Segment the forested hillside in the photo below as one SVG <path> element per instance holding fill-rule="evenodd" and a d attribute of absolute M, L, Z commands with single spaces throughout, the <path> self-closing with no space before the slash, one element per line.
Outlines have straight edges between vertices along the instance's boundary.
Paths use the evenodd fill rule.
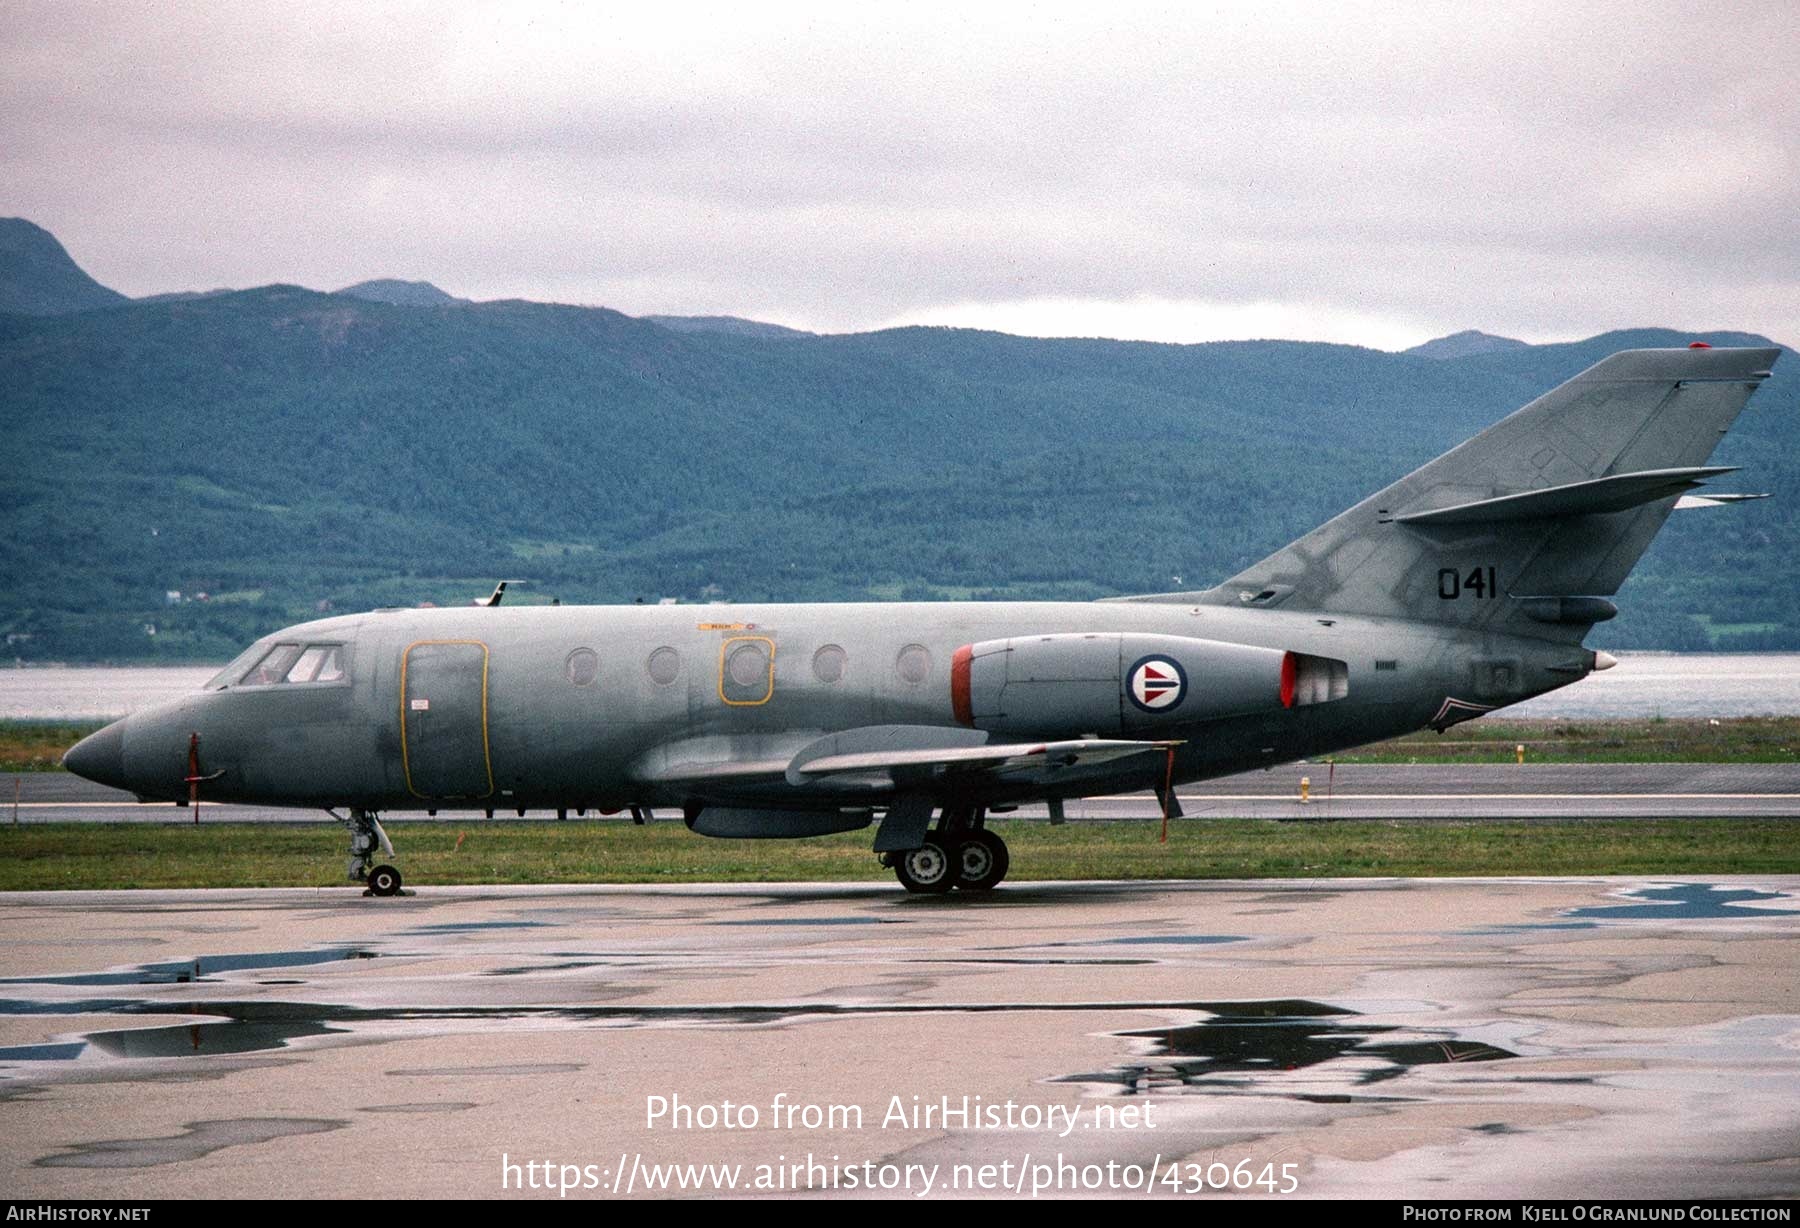
<path fill-rule="evenodd" d="M 186 300 L 141 301 L 53 316 L 0 315 L 0 419 L 7 445 L 0 485 L 0 626 L 7 655 L 27 660 L 222 659 L 254 635 L 327 609 L 470 600 L 504 577 L 529 580 L 510 600 L 813 600 L 909 597 L 1086 597 L 1212 584 L 1619 347 L 1686 343 L 1688 333 L 1613 333 L 1573 345 L 1504 347 L 1452 358 L 1283 341 L 1177 346 L 917 328 L 843 336 L 663 325 L 605 310 L 516 302 L 405 305 L 275 286 Z M 1800 585 L 1789 565 L 1800 467 L 1793 445 L 1800 363 L 1788 354 L 1717 456 L 1748 469 L 1720 488 L 1776 492 L 1774 501 L 1676 516 L 1591 642 L 1608 647 L 1800 647 Z M 1715 345 L 1758 340 L 1717 332 Z"/>

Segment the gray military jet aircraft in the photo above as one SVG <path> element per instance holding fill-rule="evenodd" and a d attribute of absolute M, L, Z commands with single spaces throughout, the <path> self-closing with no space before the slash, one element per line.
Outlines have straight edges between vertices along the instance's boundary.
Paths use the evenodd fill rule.
<path fill-rule="evenodd" d="M 352 838 L 351 875 L 382 895 L 399 890 L 400 873 L 372 856 L 391 847 L 376 818 L 380 810 L 624 810 L 678 807 L 695 833 L 722 837 L 802 837 L 879 825 L 873 846 L 909 891 L 988 890 L 1008 872 L 1007 846 L 984 823 L 989 813 L 1044 800 L 1057 820 L 1067 798 L 1152 788 L 1176 815 L 1175 786 L 1462 721 L 1571 683 L 1615 662 L 1581 644 L 1667 517 L 1697 485 L 1724 471 L 1706 461 L 1780 351 L 1712 348 L 1619 352 L 1214 589 L 1082 603 L 858 604 L 736 606 L 502 607 L 395 609 L 305 623 L 261 639 L 196 694 L 107 725 L 66 753 L 69 770 L 149 799 L 187 798 L 342 810 Z"/>

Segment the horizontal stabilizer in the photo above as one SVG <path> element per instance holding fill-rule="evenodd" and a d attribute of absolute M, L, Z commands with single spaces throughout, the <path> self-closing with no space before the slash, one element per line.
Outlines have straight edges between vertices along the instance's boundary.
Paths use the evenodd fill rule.
<path fill-rule="evenodd" d="M 1396 516 L 1395 522 L 1412 526 L 1457 525 L 1564 518 L 1620 512 L 1694 489 L 1708 478 L 1736 470 L 1730 466 L 1700 466 L 1639 471 L 1544 488 Z"/>
<path fill-rule="evenodd" d="M 1770 493 L 1710 493 L 1706 495 L 1683 495 L 1674 506 L 1674 510 L 1684 510 L 1734 505 L 1739 503 L 1770 498 Z"/>

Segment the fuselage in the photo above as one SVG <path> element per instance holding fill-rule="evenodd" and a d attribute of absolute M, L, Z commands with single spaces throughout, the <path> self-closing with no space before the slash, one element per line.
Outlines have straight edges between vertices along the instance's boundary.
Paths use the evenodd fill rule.
<path fill-rule="evenodd" d="M 967 727 L 952 692 L 957 650 L 986 640 L 1065 635 L 1162 636 L 1307 654 L 1342 663 L 1348 684 L 1329 702 L 1208 716 L 1205 656 L 1188 668 L 1194 718 L 1160 721 L 1155 736 L 1175 742 L 1173 780 L 1178 782 L 1247 771 L 1444 723 L 1446 710 L 1469 716 L 1571 683 L 1593 668 L 1593 653 L 1567 644 L 1423 622 L 1157 602 L 479 607 L 380 611 L 301 624 L 262 639 L 200 692 L 115 722 L 68 753 L 71 770 L 150 798 L 184 799 L 196 775 L 207 800 L 377 810 L 617 809 L 632 806 L 879 804 L 879 782 L 795 784 L 782 770 L 798 750 L 827 733 L 876 726 Z M 1064 797 L 1149 787 L 1169 771 L 1165 756 L 1143 756 L 1069 774 L 1056 789 Z M 976 801 L 989 806 L 1043 795 L 1042 788 L 997 784 Z M 1011 728 L 995 740 L 1082 735 L 1100 730 Z M 292 680 L 271 676 L 304 656 Z"/>

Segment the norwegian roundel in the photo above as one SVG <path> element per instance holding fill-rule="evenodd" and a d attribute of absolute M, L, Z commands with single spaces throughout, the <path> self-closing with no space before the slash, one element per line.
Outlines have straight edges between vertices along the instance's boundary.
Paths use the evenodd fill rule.
<path fill-rule="evenodd" d="M 1186 675 L 1180 664 L 1171 658 L 1163 656 L 1151 656 L 1140 659 L 1132 666 L 1127 683 L 1127 694 L 1136 707 L 1149 712 L 1165 712 L 1176 708 L 1183 700 L 1187 686 Z"/>

